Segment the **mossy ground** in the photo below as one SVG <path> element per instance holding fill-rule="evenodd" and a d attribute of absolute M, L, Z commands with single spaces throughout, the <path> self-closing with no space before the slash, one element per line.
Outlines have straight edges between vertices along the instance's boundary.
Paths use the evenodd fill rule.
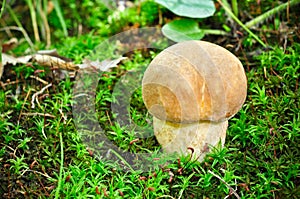
<path fill-rule="evenodd" d="M 11 65 L 5 66 L 0 93 L 0 198 L 179 198 L 218 198 L 236 198 L 226 185 L 210 172 L 217 175 L 230 185 L 241 198 L 300 198 L 300 91 L 299 87 L 300 61 L 300 43 L 298 7 L 290 8 L 289 14 L 280 13 L 260 25 L 254 32 L 270 45 L 273 49 L 264 49 L 245 33 L 230 37 L 218 36 L 207 36 L 203 39 L 223 46 L 238 56 L 244 65 L 248 81 L 248 94 L 245 104 L 236 116 L 229 121 L 225 147 L 216 149 L 206 157 L 203 163 L 190 161 L 188 157 L 182 157 L 156 169 L 128 171 L 119 170 L 114 162 L 104 159 L 99 159 L 93 151 L 87 149 L 75 127 L 72 114 L 73 90 L 74 79 L 67 78 L 61 80 L 51 78 L 44 73 L 36 73 L 37 69 L 48 70 L 38 65 Z M 116 17 L 113 10 L 109 10 L 98 1 L 83 1 L 79 6 L 76 1 L 68 0 L 61 5 L 69 33 L 68 37 L 63 36 L 58 18 L 53 11 L 48 17 L 49 24 L 52 29 L 52 48 L 56 48 L 59 54 L 80 63 L 100 43 L 116 33 L 136 27 L 159 26 L 165 22 L 174 18 L 173 14 L 151 1 L 142 2 L 137 8 L 130 8 Z M 159 51 L 152 49 L 144 49 L 127 53 L 128 59 L 109 72 L 103 73 L 99 82 L 95 99 L 98 119 L 108 138 L 119 147 L 133 153 L 158 150 L 159 146 L 154 137 L 136 139 L 133 130 L 115 121 L 115 116 L 111 110 L 111 104 L 116 102 L 113 92 L 114 87 L 123 75 L 129 71 L 142 72 Z M 130 110 L 132 120 L 141 126 L 147 126 L 151 118 L 144 106 L 140 88 L 131 95 Z M 277 5 L 270 1 L 262 1 L 262 5 L 258 6 L 256 1 L 247 1 L 247 5 L 241 4 L 240 19 L 247 21 L 249 14 L 257 15 Z M 222 27 L 226 22 L 226 15 L 220 7 L 214 17 L 199 21 L 199 25 L 211 28 Z M 40 104 L 31 109 L 31 96 L 45 86 L 29 76 L 34 75 L 54 84 L 38 99 Z M 33 40 L 32 28 L 29 17 L 19 5 L 12 5 L 12 8 Z M 13 33 L 22 43 L 7 53 L 18 56 L 25 55 L 28 45 L 19 33 Z M 7 26 L 14 25 L 7 12 L 3 16 Z M 35 49 L 44 49 L 45 42 L 35 44 Z M 1 36 L 7 40 L 10 37 L 2 32 Z"/>

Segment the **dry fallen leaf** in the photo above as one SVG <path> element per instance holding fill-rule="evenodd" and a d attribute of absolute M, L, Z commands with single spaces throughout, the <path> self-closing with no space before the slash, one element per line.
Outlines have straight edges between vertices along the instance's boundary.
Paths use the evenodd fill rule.
<path fill-rule="evenodd" d="M 36 54 L 19 57 L 14 57 L 10 55 L 3 53 L 2 56 L 2 64 L 0 67 L 0 73 L 1 75 L 5 66 L 9 64 L 13 65 L 20 64 L 27 64 L 30 62 L 35 62 L 42 66 L 49 67 L 56 69 L 53 74 L 60 79 L 64 79 L 67 75 L 72 78 L 76 76 L 76 71 L 81 70 L 88 70 L 92 69 L 94 71 L 107 71 L 112 68 L 117 66 L 119 62 L 128 58 L 126 57 L 121 57 L 115 60 L 93 61 L 85 59 L 82 64 L 75 64 L 69 59 L 65 57 L 60 56 L 55 49 L 53 50 L 46 50 L 38 51 Z"/>
<path fill-rule="evenodd" d="M 33 61 L 37 62 L 39 65 L 44 66 L 50 67 L 54 67 L 58 69 L 69 70 L 73 71 L 78 69 L 78 65 L 77 67 L 73 62 L 67 62 L 59 58 L 53 56 L 47 55 L 36 54 L 34 55 L 33 56 Z"/>
<path fill-rule="evenodd" d="M 10 40 L 2 44 L 2 52 L 4 53 L 12 49 L 16 46 L 17 46 L 18 42 L 17 38 L 11 38 Z"/>
<path fill-rule="evenodd" d="M 17 57 L 17 58 L 7 54 L 3 53 L 2 54 L 2 63 L 3 67 L 8 64 L 16 65 L 17 64 L 26 64 L 31 60 L 32 56 L 32 55 L 23 56 L 21 57 Z"/>
<path fill-rule="evenodd" d="M 77 64 L 77 66 L 81 69 L 91 68 L 102 71 L 108 71 L 110 68 L 117 67 L 117 64 L 123 60 L 128 58 L 126 57 L 121 57 L 113 60 L 107 60 L 101 61 L 101 62 L 97 60 L 98 61 L 93 61 L 86 59 L 83 62 L 83 64 Z"/>

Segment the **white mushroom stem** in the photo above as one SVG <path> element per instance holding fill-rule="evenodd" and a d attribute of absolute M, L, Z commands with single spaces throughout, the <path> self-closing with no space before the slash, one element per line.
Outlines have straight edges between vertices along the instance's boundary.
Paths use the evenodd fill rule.
<path fill-rule="evenodd" d="M 201 121 L 197 123 L 184 124 L 168 122 L 169 121 L 163 121 L 159 119 L 154 117 L 153 122 L 155 135 L 158 141 L 162 146 L 163 150 L 167 153 L 172 153 L 177 152 L 184 155 L 191 154 L 193 148 L 194 152 L 192 157 L 201 162 L 212 147 L 216 147 L 221 140 L 222 147 L 224 146 L 226 134 L 226 130 L 228 125 L 228 121 L 216 122 L 205 121 Z"/>

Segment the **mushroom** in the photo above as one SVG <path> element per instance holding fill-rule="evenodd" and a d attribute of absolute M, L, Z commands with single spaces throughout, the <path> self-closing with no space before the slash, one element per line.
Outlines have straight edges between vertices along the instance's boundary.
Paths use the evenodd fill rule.
<path fill-rule="evenodd" d="M 192 153 L 195 158 L 202 162 L 205 155 L 220 143 L 223 148 L 225 142 L 226 132 L 228 125 L 228 120 L 239 111 L 245 100 L 247 92 L 247 81 L 244 69 L 239 59 L 223 47 L 204 41 L 185 41 L 171 46 L 165 49 L 154 58 L 146 70 L 142 82 L 142 91 L 143 99 L 147 109 L 153 117 L 154 134 L 166 153 L 172 153 L 177 152 L 185 155 Z"/>

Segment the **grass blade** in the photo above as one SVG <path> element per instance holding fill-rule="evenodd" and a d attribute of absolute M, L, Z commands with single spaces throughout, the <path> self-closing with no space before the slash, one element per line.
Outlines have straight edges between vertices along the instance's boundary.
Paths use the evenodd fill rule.
<path fill-rule="evenodd" d="M 265 20 L 275 14 L 284 10 L 289 6 L 292 6 L 297 4 L 300 3 L 300 0 L 292 0 L 289 2 L 287 2 L 276 7 L 255 18 L 251 20 L 244 25 L 249 28 L 250 28 L 259 23 Z"/>
<path fill-rule="evenodd" d="M 60 193 L 60 189 L 62 184 L 62 177 L 64 162 L 64 151 L 63 147 L 62 134 L 63 133 L 59 132 L 60 144 L 61 154 L 60 167 L 59 176 L 57 188 L 55 194 L 55 199 L 56 199 L 60 198 L 59 193 Z"/>
<path fill-rule="evenodd" d="M 58 0 L 53 0 L 54 6 L 54 8 L 56 12 L 60 22 L 65 36 L 67 37 L 68 35 L 66 24 L 61 10 Z"/>
<path fill-rule="evenodd" d="M 0 12 L 0 18 L 1 18 L 4 11 L 5 6 L 6 2 L 6 0 L 3 0 L 2 5 Z"/>
<path fill-rule="evenodd" d="M 231 10 L 231 9 L 227 7 L 227 6 L 223 4 L 221 0 L 217 0 L 220 5 L 221 5 L 231 18 L 235 21 L 245 30 L 256 40 L 264 47 L 266 48 L 266 44 L 256 35 L 246 26 L 237 18 Z"/>
<path fill-rule="evenodd" d="M 40 42 L 39 32 L 38 29 L 36 14 L 33 4 L 32 0 L 26 0 L 27 3 L 30 10 L 31 20 L 32 18 L 32 23 L 34 34 L 34 36 L 36 41 Z"/>

